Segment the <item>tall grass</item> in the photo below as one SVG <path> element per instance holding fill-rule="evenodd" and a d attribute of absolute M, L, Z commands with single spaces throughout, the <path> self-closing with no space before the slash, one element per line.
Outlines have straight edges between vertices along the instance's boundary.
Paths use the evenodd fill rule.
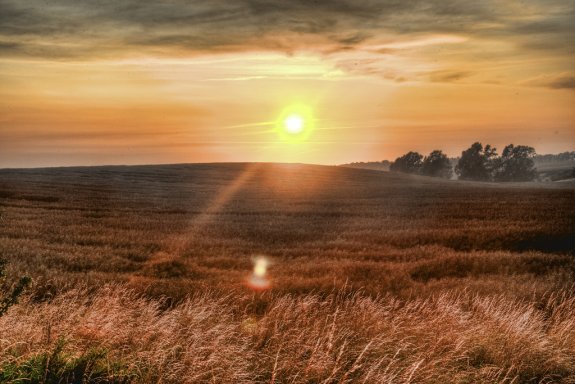
<path fill-rule="evenodd" d="M 69 370 L 90 360 L 92 364 L 78 370 L 85 382 L 176 383 L 409 383 L 544 383 L 575 382 L 575 294 L 567 290 L 548 294 L 543 301 L 535 302 L 513 300 L 503 296 L 484 297 L 467 291 L 454 290 L 424 299 L 400 300 L 390 296 L 374 298 L 352 290 L 342 290 L 326 295 L 233 295 L 223 296 L 208 292 L 189 298 L 177 305 L 163 310 L 161 301 L 149 299 L 118 286 L 110 286 L 91 293 L 83 289 L 71 290 L 46 303 L 23 302 L 0 319 L 0 378 L 12 382 L 34 370 L 47 377 L 67 364 Z M 65 363 L 51 365 L 46 356 L 56 356 Z M 258 310 L 260 301 L 265 301 L 265 310 Z M 77 377 L 67 382 L 83 382 Z"/>
<path fill-rule="evenodd" d="M 8 259 L 7 276 L 30 275 L 34 281 L 26 296 L 0 319 L 0 382 L 69 383 L 566 383 L 575 383 L 575 189 L 546 185 L 499 185 L 453 182 L 359 170 L 298 165 L 230 164 L 28 170 L 0 170 L 0 258 Z M 270 259 L 269 275 L 271 290 L 253 293 L 246 285 L 254 256 L 263 255 Z"/>

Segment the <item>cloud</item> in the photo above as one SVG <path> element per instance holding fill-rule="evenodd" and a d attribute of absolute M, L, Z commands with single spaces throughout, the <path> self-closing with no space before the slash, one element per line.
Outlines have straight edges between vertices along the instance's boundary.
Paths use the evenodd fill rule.
<path fill-rule="evenodd" d="M 469 71 L 449 70 L 441 70 L 439 71 L 434 71 L 428 74 L 429 79 L 433 82 L 443 82 L 448 83 L 457 82 L 465 78 L 471 77 L 474 73 Z"/>
<path fill-rule="evenodd" d="M 522 85 L 545 87 L 553 89 L 560 89 L 575 90 L 575 73 L 559 73 L 561 74 L 547 75 L 540 76 L 530 79 L 526 80 Z"/>
<path fill-rule="evenodd" d="M 570 75 L 568 76 L 563 76 L 556 79 L 549 83 L 549 87 L 556 89 L 570 89 L 575 90 L 575 75 Z"/>
<path fill-rule="evenodd" d="M 444 60 L 426 68 L 415 68 L 411 72 L 386 65 L 386 57 L 424 57 L 430 62 L 438 61 L 433 57 L 446 51 L 455 53 L 447 59 L 462 58 L 472 63 L 474 73 L 479 73 L 478 60 L 488 64 L 505 59 L 521 60 L 539 55 L 554 60 L 559 70 L 571 71 L 575 57 L 575 2 L 562 0 L 484 1 L 446 0 L 285 0 L 281 1 L 249 0 L 192 2 L 185 0 L 84 0 L 0 0 L 0 57 L 66 61 L 140 57 L 194 57 L 199 55 L 240 52 L 281 52 L 286 54 L 307 51 L 330 57 L 348 53 L 367 52 L 383 61 L 359 66 L 336 61 L 337 68 L 346 68 L 354 74 L 374 75 L 400 82 L 420 78 L 420 73 L 428 73 L 428 81 L 455 82 L 470 75 L 469 71 L 449 70 L 454 66 Z M 555 88 L 566 87 L 570 82 L 558 82 Z M 465 52 L 458 46 L 469 47 Z M 495 81 L 496 77 L 482 81 Z"/>
<path fill-rule="evenodd" d="M 238 0 L 233 2 L 218 0 L 206 2 L 134 0 L 115 1 L 31 0 L 24 2 L 17 0 L 0 0 L 0 53 L 5 55 L 56 56 L 75 56 L 90 55 L 78 46 L 90 47 L 93 54 L 117 53 L 120 47 L 131 51 L 146 48 L 169 52 L 177 48 L 182 51 L 195 52 L 255 49 L 272 50 L 293 50 L 318 47 L 347 49 L 356 47 L 370 40 L 388 36 L 435 33 L 458 33 L 472 36 L 493 35 L 522 40 L 520 34 L 545 34 L 545 40 L 569 41 L 565 37 L 573 37 L 573 7 L 559 9 L 556 1 L 547 4 L 555 4 L 555 8 L 532 0 L 528 2 L 539 17 L 526 16 L 527 21 L 507 6 L 495 1 L 476 2 L 451 0 L 415 1 L 335 0 L 330 2 L 301 0 L 270 1 L 256 0 Z M 30 47 L 18 49 L 5 44 L 15 44 Z M 37 49 L 40 43 L 50 48 L 45 50 Z M 545 8 L 550 8 L 553 12 L 546 15 Z M 307 34 L 317 39 L 304 38 Z M 522 43 L 530 45 L 528 39 Z M 393 41 L 387 45 L 393 48 Z"/>

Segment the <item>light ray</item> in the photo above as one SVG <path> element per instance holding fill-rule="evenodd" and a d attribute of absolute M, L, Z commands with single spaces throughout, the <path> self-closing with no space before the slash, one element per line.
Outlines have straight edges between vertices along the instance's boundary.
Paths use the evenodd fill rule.
<path fill-rule="evenodd" d="M 267 126 L 272 126 L 277 122 L 273 121 L 267 121 L 269 122 L 264 122 L 250 123 L 226 126 L 219 129 L 227 129 L 246 128 L 252 127 Z"/>
<path fill-rule="evenodd" d="M 191 236 L 193 232 L 197 232 L 210 221 L 213 219 L 214 215 L 221 211 L 224 206 L 229 202 L 253 176 L 260 166 L 260 163 L 252 163 L 247 165 L 243 171 L 229 184 L 220 190 L 220 191 L 203 211 L 191 220 L 187 230 L 183 233 L 174 236 L 170 243 L 170 252 L 177 256 L 181 255 L 188 247 L 191 242 Z"/>

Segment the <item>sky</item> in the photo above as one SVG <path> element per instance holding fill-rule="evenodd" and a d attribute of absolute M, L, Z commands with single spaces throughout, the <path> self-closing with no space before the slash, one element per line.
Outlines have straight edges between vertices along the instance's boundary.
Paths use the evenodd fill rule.
<path fill-rule="evenodd" d="M 257 161 L 339 164 L 357 161 L 392 160 L 411 149 L 425 154 L 437 148 L 454 157 L 476 140 L 502 148 L 509 143 L 534 146 L 538 153 L 556 153 L 575 149 L 575 0 L 472 1 L 454 0 L 282 0 L 187 1 L 181 0 L 0 0 L 0 168 L 111 164 L 136 164 Z M 304 110 L 305 135 L 292 138 L 281 129 L 286 112 Z"/>

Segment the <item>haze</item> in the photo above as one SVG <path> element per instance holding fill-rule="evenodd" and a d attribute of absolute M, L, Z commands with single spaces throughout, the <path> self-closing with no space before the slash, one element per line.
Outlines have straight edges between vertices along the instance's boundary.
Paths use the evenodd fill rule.
<path fill-rule="evenodd" d="M 501 1 L 285 1 L 273 3 L 254 0 L 204 2 L 131 0 L 125 1 L 31 1 L 0 0 L 0 167 L 24 167 L 74 165 L 251 161 L 298 162 L 326 164 L 391 159 L 412 149 L 425 153 L 437 148 L 454 157 L 474 141 L 488 142 L 500 148 L 509 143 L 531 145 L 541 154 L 572 150 L 575 142 L 575 48 L 575 2 L 551 0 Z M 304 142 L 285 142 L 273 127 L 285 108 L 295 104 L 308 106 L 314 113 L 314 130 Z"/>

